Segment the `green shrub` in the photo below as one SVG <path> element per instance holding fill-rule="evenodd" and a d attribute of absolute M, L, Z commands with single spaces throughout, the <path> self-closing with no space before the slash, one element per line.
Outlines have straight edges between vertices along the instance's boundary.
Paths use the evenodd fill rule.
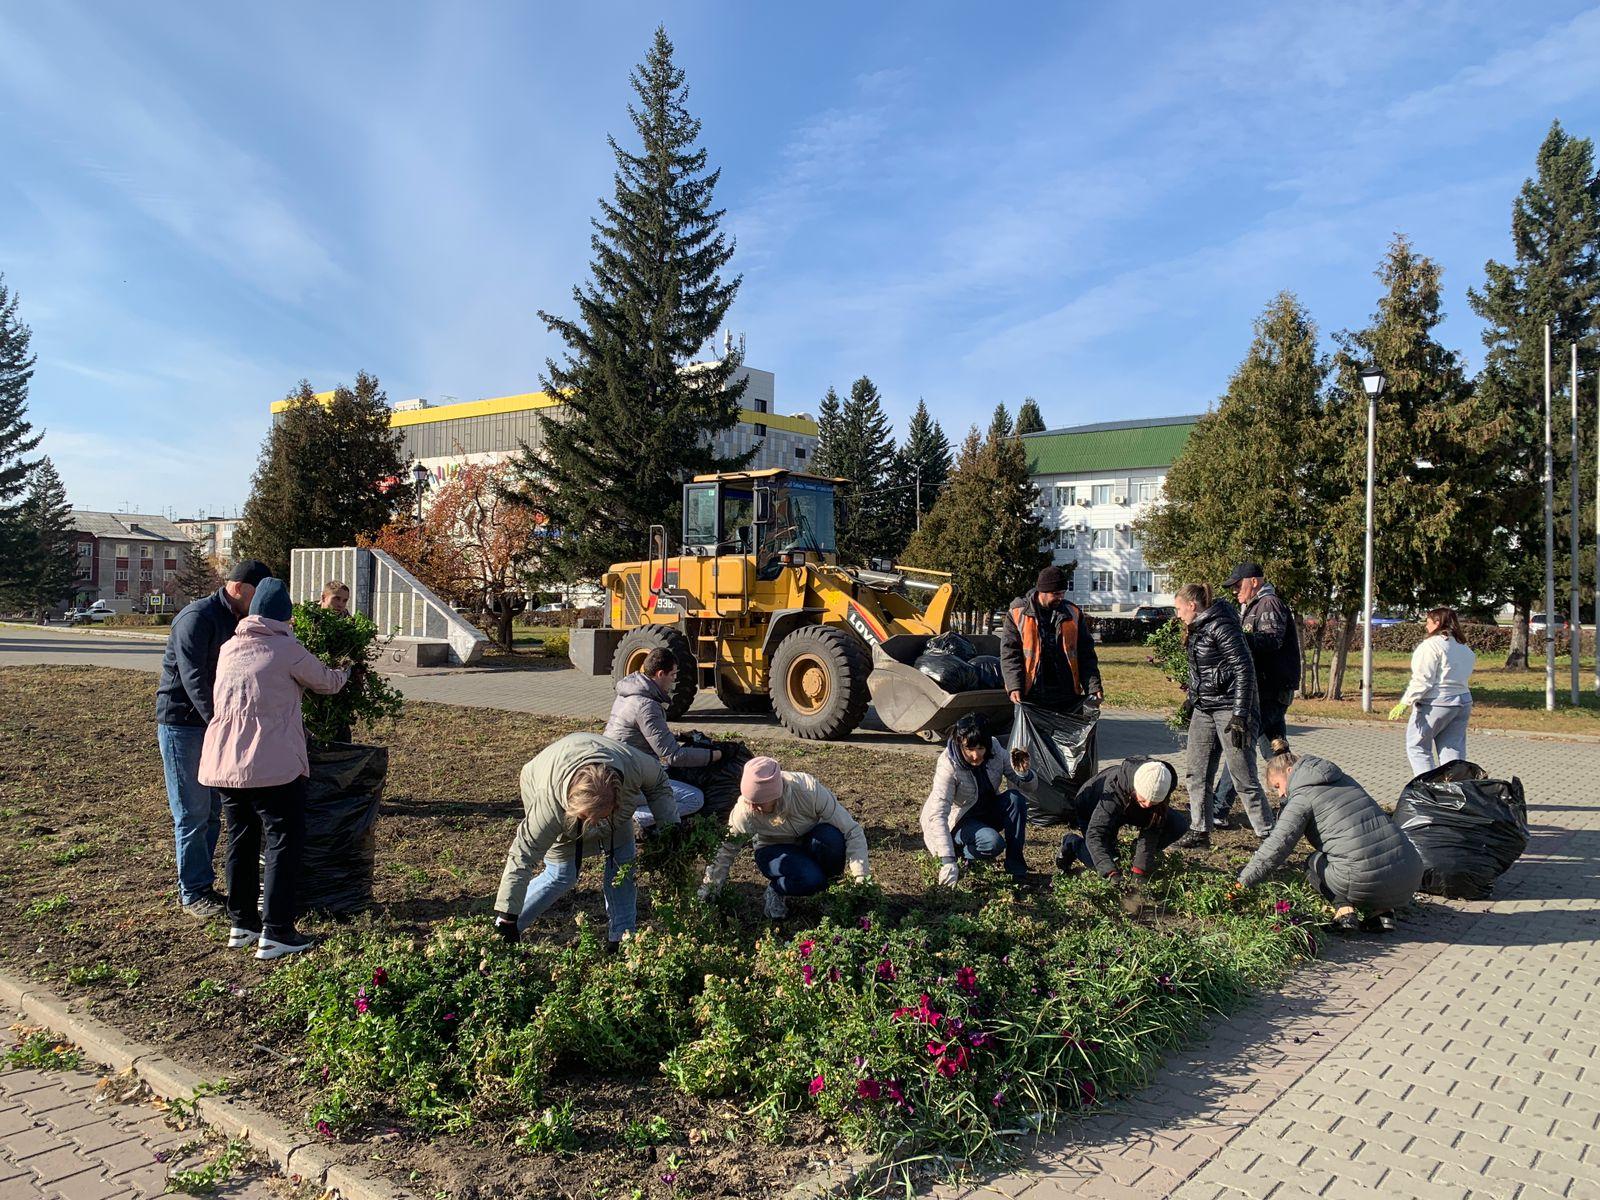
<path fill-rule="evenodd" d="M 544 1109 L 538 1117 L 526 1121 L 515 1139 L 517 1146 L 534 1153 L 558 1153 L 575 1149 L 579 1143 L 573 1123 L 574 1105 L 570 1100 L 558 1106 Z"/>
<path fill-rule="evenodd" d="M 148 614 L 128 613 L 117 613 L 109 616 L 99 623 L 107 627 L 136 628 L 145 628 L 170 626 L 175 614 L 169 613 Z"/>
<path fill-rule="evenodd" d="M 542 639 L 542 651 L 545 657 L 564 661 L 569 657 L 570 643 L 570 635 L 564 633 L 546 634 Z"/>
<path fill-rule="evenodd" d="M 302 701 L 302 714 L 307 735 L 314 741 L 334 741 L 358 719 L 373 721 L 398 715 L 403 707 L 403 696 L 378 673 L 369 671 L 358 684 L 352 683 L 333 695 L 321 695 L 307 690 Z M 374 660 L 379 632 L 373 621 L 360 613 L 340 614 L 311 603 L 295 604 L 292 623 L 297 639 L 324 663 L 333 667 L 346 667 Z"/>
<path fill-rule="evenodd" d="M 4 1056 L 3 1062 L 6 1067 L 39 1070 L 75 1070 L 83 1063 L 83 1055 L 80 1049 L 71 1043 L 47 1031 L 38 1030 L 28 1034 Z"/>

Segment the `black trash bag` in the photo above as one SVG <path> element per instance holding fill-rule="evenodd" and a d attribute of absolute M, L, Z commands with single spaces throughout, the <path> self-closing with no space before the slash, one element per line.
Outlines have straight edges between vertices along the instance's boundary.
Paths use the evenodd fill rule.
<path fill-rule="evenodd" d="M 957 631 L 951 630 L 929 639 L 924 649 L 924 654 L 950 654 L 964 661 L 971 661 L 978 653 L 976 646 L 966 637 Z"/>
<path fill-rule="evenodd" d="M 744 764 L 754 755 L 744 743 L 714 740 L 700 730 L 676 734 L 681 745 L 721 750 L 723 755 L 719 762 L 691 768 L 673 768 L 668 772 L 672 778 L 700 789 L 706 798 L 700 812 L 723 818 L 737 802 Z"/>
<path fill-rule="evenodd" d="M 387 773 L 388 757 L 387 747 L 329 743 L 309 746 L 310 777 L 308 783 L 301 871 L 296 888 L 297 911 L 302 914 L 313 911 L 340 916 L 361 912 L 372 904 L 375 855 L 375 828 Z"/>
<path fill-rule="evenodd" d="M 1518 859 L 1529 841 L 1524 789 L 1518 777 L 1507 781 L 1490 779 L 1481 766 L 1458 760 L 1415 777 L 1403 790 L 1393 817 L 1418 850 L 1425 867 L 1419 891 L 1459 899 L 1484 899 L 1490 895 L 1494 881 Z"/>
<path fill-rule="evenodd" d="M 968 662 L 975 676 L 975 689 L 1003 689 L 1004 682 L 1000 659 L 992 655 L 977 655 Z"/>
<path fill-rule="evenodd" d="M 953 653 L 923 653 L 915 660 L 914 667 L 931 679 L 945 692 L 958 693 L 973 690 L 976 686 L 976 675 L 969 663 Z"/>
<path fill-rule="evenodd" d="M 1098 770 L 1097 749 L 1094 731 L 1099 709 L 1087 708 L 1078 716 L 1052 711 L 1024 702 L 1015 706 L 1009 749 L 1026 749 L 1030 759 L 1030 767 L 1037 777 L 1035 794 L 1028 797 L 1029 823 L 1044 825 L 1071 823 L 1077 791 Z"/>

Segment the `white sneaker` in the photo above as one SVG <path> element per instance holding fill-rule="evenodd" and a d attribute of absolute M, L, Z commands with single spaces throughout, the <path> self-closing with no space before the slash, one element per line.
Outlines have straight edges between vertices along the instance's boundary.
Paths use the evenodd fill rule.
<path fill-rule="evenodd" d="M 260 936 L 257 952 L 255 956 L 257 960 L 266 961 L 280 957 L 309 950 L 314 946 L 313 940 L 303 934 L 296 932 L 280 940 L 268 938 L 264 933 Z"/>
<path fill-rule="evenodd" d="M 788 915 L 785 897 L 775 891 L 770 884 L 765 892 L 764 911 L 765 916 L 770 919 L 783 919 Z"/>
<path fill-rule="evenodd" d="M 231 949 L 238 949 L 257 944 L 261 936 L 261 931 L 233 925 L 230 929 L 227 945 Z"/>

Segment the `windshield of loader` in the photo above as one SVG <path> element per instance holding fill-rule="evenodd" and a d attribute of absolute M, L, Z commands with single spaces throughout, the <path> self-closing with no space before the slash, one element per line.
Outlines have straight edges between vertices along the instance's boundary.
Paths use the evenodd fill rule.
<path fill-rule="evenodd" d="M 835 538 L 834 489 L 831 483 L 798 479 L 786 479 L 774 492 L 773 523 L 766 529 L 761 548 L 763 553 L 796 550 L 831 552 L 836 549 Z"/>

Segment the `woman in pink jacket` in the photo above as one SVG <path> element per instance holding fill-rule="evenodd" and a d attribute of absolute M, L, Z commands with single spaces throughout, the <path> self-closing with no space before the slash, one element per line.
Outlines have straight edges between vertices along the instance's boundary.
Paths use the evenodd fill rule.
<path fill-rule="evenodd" d="M 256 959 L 267 960 L 308 949 L 312 941 L 295 930 L 295 884 L 304 836 L 304 811 L 309 765 L 300 705 L 305 688 L 330 695 L 344 688 L 352 671 L 327 667 L 296 640 L 291 628 L 292 606 L 283 581 L 270 578 L 257 587 L 247 615 L 221 649 L 214 688 L 214 716 L 206 730 L 198 775 L 202 784 L 219 789 L 228 825 L 226 872 L 231 949 L 257 944 Z M 263 830 L 265 834 L 265 873 L 261 879 Z"/>

